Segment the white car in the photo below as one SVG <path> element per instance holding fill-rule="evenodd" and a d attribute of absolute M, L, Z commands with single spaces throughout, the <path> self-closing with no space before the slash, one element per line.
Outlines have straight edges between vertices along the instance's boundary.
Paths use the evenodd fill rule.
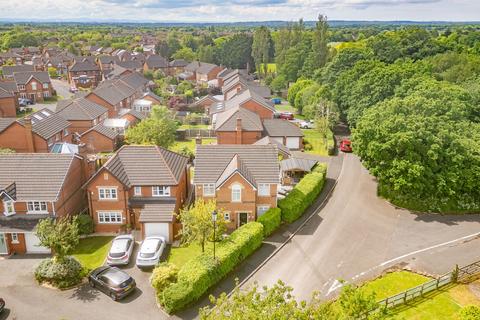
<path fill-rule="evenodd" d="M 112 241 L 112 245 L 109 252 L 107 256 L 107 265 L 128 265 L 131 257 L 135 242 L 133 235 L 119 235 Z"/>
<path fill-rule="evenodd" d="M 144 239 L 142 243 L 139 251 L 137 255 L 136 263 L 137 267 L 142 268 L 152 267 L 156 266 L 159 262 L 162 254 L 166 245 L 165 238 L 160 236 L 149 236 Z"/>
<path fill-rule="evenodd" d="M 305 129 L 313 129 L 314 127 L 314 123 L 310 121 L 304 121 L 300 122 L 300 128 Z"/>

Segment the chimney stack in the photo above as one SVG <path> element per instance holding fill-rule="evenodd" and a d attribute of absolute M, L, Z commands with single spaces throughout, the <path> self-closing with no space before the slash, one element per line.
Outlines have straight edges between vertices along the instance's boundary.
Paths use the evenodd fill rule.
<path fill-rule="evenodd" d="M 201 138 L 200 134 L 198 134 L 195 139 L 195 144 L 197 145 L 201 145 L 202 143 L 202 136 Z"/>
<path fill-rule="evenodd" d="M 236 120 L 236 144 L 242 144 L 242 122 L 241 118 L 238 117 Z"/>
<path fill-rule="evenodd" d="M 35 153 L 35 148 L 33 136 L 32 127 L 32 120 L 30 116 L 26 116 L 24 119 L 25 134 L 27 146 L 27 152 L 34 153 Z"/>

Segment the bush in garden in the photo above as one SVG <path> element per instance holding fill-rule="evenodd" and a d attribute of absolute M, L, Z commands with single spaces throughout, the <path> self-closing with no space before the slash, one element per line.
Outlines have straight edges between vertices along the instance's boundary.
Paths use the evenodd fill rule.
<path fill-rule="evenodd" d="M 259 222 L 263 225 L 264 229 L 264 236 L 266 237 L 273 233 L 280 225 L 281 223 L 281 209 L 279 208 L 271 208 L 256 220 Z"/>
<path fill-rule="evenodd" d="M 152 286 L 157 292 L 161 292 L 169 285 L 177 281 L 178 269 L 176 265 L 169 263 L 165 262 L 160 264 L 153 270 L 150 280 Z"/>
<path fill-rule="evenodd" d="M 58 288 L 67 288 L 77 284 L 82 280 L 84 274 L 82 265 L 74 258 L 70 256 L 66 256 L 62 260 L 51 258 L 43 260 L 37 267 L 35 271 L 35 279 L 40 283 L 47 283 Z"/>
<path fill-rule="evenodd" d="M 76 224 L 77 222 L 78 230 L 80 235 L 85 235 L 93 233 L 94 229 L 94 224 L 93 220 L 91 216 L 87 214 L 79 214 L 75 219 Z"/>
<path fill-rule="evenodd" d="M 323 189 L 326 178 L 326 164 L 318 164 L 316 168 L 310 173 L 305 176 L 284 199 L 279 200 L 278 206 L 281 210 L 283 221 L 290 223 L 296 220 L 303 215 L 304 211 L 313 203 Z"/>
<path fill-rule="evenodd" d="M 461 309 L 458 319 L 463 320 L 480 320 L 480 307 L 474 305 L 470 305 Z"/>
<path fill-rule="evenodd" d="M 157 293 L 160 302 L 167 312 L 170 313 L 180 310 L 192 302 L 198 299 L 211 287 L 233 270 L 237 265 L 261 246 L 263 239 L 263 224 L 256 222 L 251 222 L 242 226 L 233 232 L 230 237 L 218 245 L 216 258 L 215 261 L 210 253 L 204 253 L 189 261 L 178 271 L 177 282 L 170 285 L 163 291 Z"/>

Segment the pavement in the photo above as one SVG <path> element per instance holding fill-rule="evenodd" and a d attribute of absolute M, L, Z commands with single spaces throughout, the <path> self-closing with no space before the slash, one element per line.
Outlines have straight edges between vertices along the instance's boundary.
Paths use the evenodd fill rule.
<path fill-rule="evenodd" d="M 62 100 L 72 98 L 73 94 L 69 92 L 70 86 L 67 81 L 63 80 L 53 79 L 51 79 L 52 84 L 57 93 L 57 96 L 61 97 Z M 53 102 L 54 103 L 37 103 L 33 105 L 32 106 L 35 112 L 36 111 L 46 108 L 52 111 L 55 111 L 57 103 Z"/>

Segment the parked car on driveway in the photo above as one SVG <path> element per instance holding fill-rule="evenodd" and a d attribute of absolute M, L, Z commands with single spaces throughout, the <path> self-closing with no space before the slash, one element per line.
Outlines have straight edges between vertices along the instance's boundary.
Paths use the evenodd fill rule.
<path fill-rule="evenodd" d="M 305 129 L 313 129 L 314 127 L 314 123 L 310 121 L 301 121 L 300 124 L 300 128 Z"/>
<path fill-rule="evenodd" d="M 18 101 L 20 106 L 25 106 L 33 104 L 33 102 L 29 99 L 23 98 L 19 98 Z"/>
<path fill-rule="evenodd" d="M 125 297 L 134 291 L 136 287 L 136 284 L 134 279 L 126 273 L 116 267 L 106 266 L 102 266 L 90 272 L 89 279 L 89 283 L 93 288 L 97 288 L 101 291 L 108 295 L 115 301 L 119 300 Z"/>
<path fill-rule="evenodd" d="M 289 120 L 294 120 L 294 114 L 290 112 L 281 112 L 279 117 L 280 119 Z"/>
<path fill-rule="evenodd" d="M 340 150 L 343 152 L 352 152 L 351 141 L 348 139 L 342 139 L 340 143 Z"/>
<path fill-rule="evenodd" d="M 165 247 L 165 238 L 160 236 L 151 236 L 145 238 L 142 243 L 139 251 L 137 255 L 136 263 L 137 267 L 142 268 L 152 267 L 156 266 L 159 262 L 162 254 Z"/>
<path fill-rule="evenodd" d="M 128 265 L 131 257 L 135 242 L 133 235 L 119 235 L 112 241 L 112 245 L 107 256 L 107 265 Z"/>
<path fill-rule="evenodd" d="M 71 86 L 69 90 L 71 93 L 75 93 L 79 91 L 78 90 L 76 87 L 72 86 L 72 88 Z"/>
<path fill-rule="evenodd" d="M 282 104 L 280 103 L 282 102 L 281 98 L 272 98 L 271 101 L 276 105 Z"/>
<path fill-rule="evenodd" d="M 0 299 L 0 315 L 4 310 L 5 306 L 5 302 L 1 297 Z"/>

